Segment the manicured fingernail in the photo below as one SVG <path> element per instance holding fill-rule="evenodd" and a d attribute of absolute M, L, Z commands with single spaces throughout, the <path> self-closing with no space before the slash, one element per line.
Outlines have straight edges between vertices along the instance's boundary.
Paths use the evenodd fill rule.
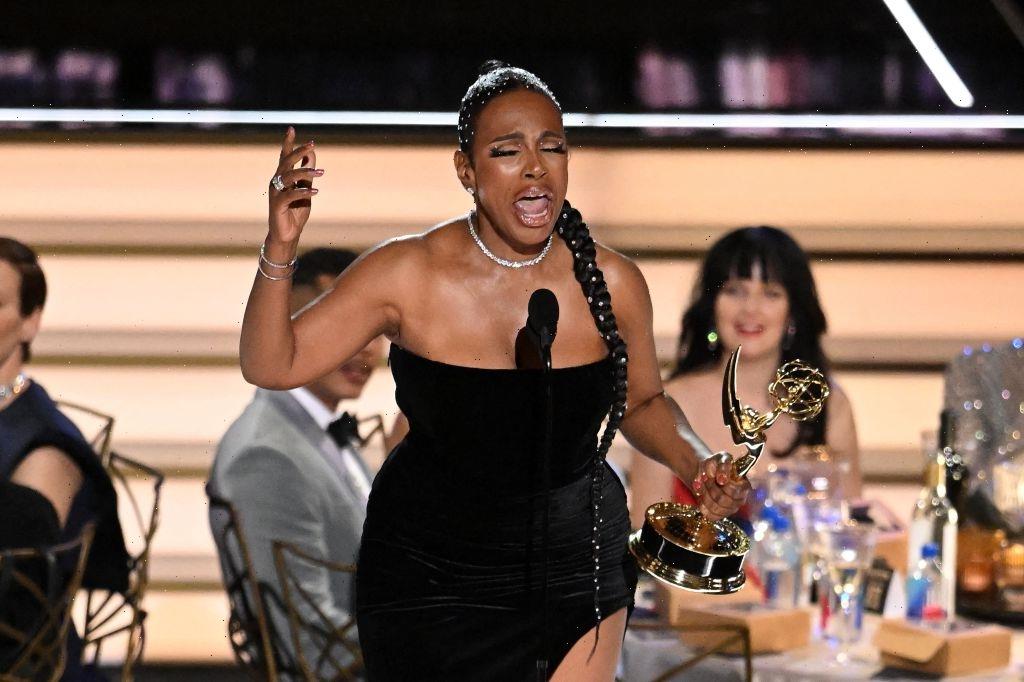
<path fill-rule="evenodd" d="M 719 473 L 716 478 L 717 485 L 724 486 L 728 482 L 728 478 L 725 474 Z"/>
<path fill-rule="evenodd" d="M 324 170 L 322 169 L 317 169 L 314 171 L 314 175 L 317 176 L 321 176 L 324 174 Z"/>
<path fill-rule="evenodd" d="M 316 188 L 311 188 L 310 191 L 311 194 L 317 194 L 319 190 Z"/>
<path fill-rule="evenodd" d="M 702 478 L 698 478 L 693 481 L 693 486 L 694 490 L 698 490 L 702 487 L 703 483 L 704 482 L 700 479 Z"/>

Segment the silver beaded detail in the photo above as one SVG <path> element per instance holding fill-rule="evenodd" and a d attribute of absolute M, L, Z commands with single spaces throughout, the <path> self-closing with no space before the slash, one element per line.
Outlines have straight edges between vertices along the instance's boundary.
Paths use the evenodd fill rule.
<path fill-rule="evenodd" d="M 567 201 L 565 205 L 568 210 L 563 210 L 557 229 L 571 251 L 574 259 L 574 270 L 589 304 L 591 313 L 608 348 L 614 364 L 616 398 L 610 410 L 608 424 L 600 438 L 591 475 L 590 501 L 592 517 L 592 528 L 591 547 L 593 567 L 593 606 L 598 632 L 602 619 L 600 598 L 601 568 L 600 547 L 604 520 L 602 515 L 604 471 L 606 455 L 623 416 L 627 383 L 622 370 L 626 369 L 627 361 L 626 344 L 618 333 L 606 284 L 603 277 L 594 260 L 596 251 L 594 242 L 585 223 L 575 215 L 576 224 L 570 222 L 570 207 Z"/>
<path fill-rule="evenodd" d="M 481 240 L 474 227 L 471 213 L 466 217 L 470 235 L 483 254 L 496 263 L 507 268 L 517 269 L 532 266 L 541 262 L 547 254 L 550 249 L 553 242 L 553 234 L 550 234 L 546 243 L 541 252 L 532 259 L 520 261 L 512 261 L 497 256 L 491 252 Z"/>

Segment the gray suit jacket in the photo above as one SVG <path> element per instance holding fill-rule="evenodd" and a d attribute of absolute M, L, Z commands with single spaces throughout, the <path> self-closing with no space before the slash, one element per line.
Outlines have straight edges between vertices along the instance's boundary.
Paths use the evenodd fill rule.
<path fill-rule="evenodd" d="M 257 390 L 253 400 L 220 440 L 208 482 L 211 492 L 231 502 L 238 512 L 258 580 L 279 588 L 272 550 L 272 540 L 281 539 L 295 545 L 312 556 L 355 564 L 368 500 L 351 479 L 353 465 L 367 478 L 371 478 L 363 460 L 353 448 L 354 457 L 345 457 L 341 449 L 288 392 Z M 290 567 L 322 611 L 339 625 L 352 613 L 353 584 L 349 576 L 293 562 Z M 291 642 L 286 614 L 268 604 L 269 616 L 289 647 Z M 310 612 L 306 617 L 316 623 L 316 617 Z M 315 661 L 308 651 L 306 660 Z"/>

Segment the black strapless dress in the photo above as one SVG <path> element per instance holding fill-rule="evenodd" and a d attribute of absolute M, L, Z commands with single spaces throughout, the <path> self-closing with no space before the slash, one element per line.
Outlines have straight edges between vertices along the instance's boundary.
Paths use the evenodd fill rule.
<path fill-rule="evenodd" d="M 484 369 L 437 363 L 392 345 L 390 361 L 397 386 L 396 401 L 411 423 L 408 437 L 391 452 L 373 483 L 358 563 L 357 586 L 358 628 L 370 682 L 405 680 L 533 680 L 544 618 L 541 593 L 543 489 L 538 485 L 544 408 L 542 374 L 539 370 Z M 601 515 L 599 583 L 595 586 L 592 546 L 591 480 L 599 430 L 613 400 L 612 363 L 609 358 L 591 364 L 552 370 L 554 413 L 548 545 L 547 635 L 543 647 L 552 674 L 573 644 L 595 625 L 595 588 L 602 618 L 632 604 L 637 571 L 626 546 L 629 522 L 623 486 L 611 471 L 605 471 Z"/>

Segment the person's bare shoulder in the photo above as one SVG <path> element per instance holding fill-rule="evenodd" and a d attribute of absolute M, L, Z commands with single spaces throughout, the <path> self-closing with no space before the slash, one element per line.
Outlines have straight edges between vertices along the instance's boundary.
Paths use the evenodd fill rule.
<path fill-rule="evenodd" d="M 690 396 L 704 396 L 720 387 L 721 377 L 714 368 L 689 372 L 673 377 L 665 382 L 665 391 L 681 405 L 689 402 Z"/>
<path fill-rule="evenodd" d="M 852 406 L 847 394 L 840 384 L 833 377 L 829 377 L 829 395 L 828 400 L 830 413 L 837 415 L 844 414 L 852 412 Z"/>
<path fill-rule="evenodd" d="M 456 239 L 453 227 L 458 221 L 452 220 L 441 223 L 421 232 L 393 238 L 371 248 L 362 254 L 353 267 L 358 266 L 359 270 L 381 275 L 387 274 L 387 278 L 399 285 L 415 286 L 421 277 L 438 261 L 454 250 Z M 386 286 L 386 282 L 381 279 L 380 284 Z"/>
<path fill-rule="evenodd" d="M 596 244 L 598 265 L 602 271 L 610 291 L 613 295 L 613 305 L 615 293 L 626 297 L 629 301 L 649 300 L 649 292 L 646 281 L 640 269 L 632 259 L 610 248 L 599 243 Z"/>

